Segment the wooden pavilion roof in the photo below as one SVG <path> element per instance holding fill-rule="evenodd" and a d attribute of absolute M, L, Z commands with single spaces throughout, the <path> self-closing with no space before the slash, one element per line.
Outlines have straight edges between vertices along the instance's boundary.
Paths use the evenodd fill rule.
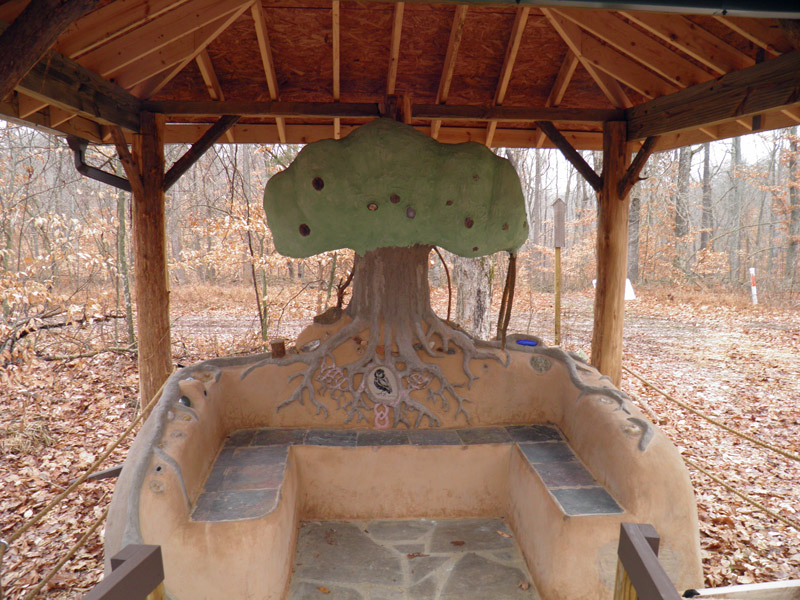
<path fill-rule="evenodd" d="M 111 124 L 129 134 L 138 131 L 141 111 L 166 114 L 165 142 L 194 142 L 225 114 L 241 117 L 221 141 L 244 143 L 302 143 L 345 135 L 354 127 L 382 114 L 401 118 L 443 142 L 475 141 L 493 146 L 552 147 L 541 121 L 551 122 L 577 149 L 601 149 L 603 121 L 626 121 L 629 141 L 660 135 L 657 148 L 664 149 L 800 123 L 800 31 L 800 8 L 780 9 L 781 3 L 767 0 L 754 8 L 718 12 L 707 6 L 671 5 L 672 12 L 643 12 L 644 5 L 614 4 L 618 10 L 593 9 L 594 0 L 531 4 L 500 1 L 462 4 L 315 0 L 100 0 L 96 7 L 66 29 L 46 55 L 0 104 L 0 115 L 99 143 L 111 142 Z M 29 0 L 0 0 L 0 30 L 15 21 Z M 0 57 L 11 50 L 0 46 Z"/>

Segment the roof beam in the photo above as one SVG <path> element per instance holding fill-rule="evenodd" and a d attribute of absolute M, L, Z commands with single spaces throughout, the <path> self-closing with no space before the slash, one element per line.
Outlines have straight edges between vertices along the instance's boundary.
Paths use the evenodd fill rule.
<path fill-rule="evenodd" d="M 685 17 L 677 15 L 667 15 L 642 12 L 627 11 L 619 13 L 647 31 L 655 35 L 721 75 L 751 66 L 755 63 L 753 58 L 731 46 Z"/>
<path fill-rule="evenodd" d="M 572 23 L 551 13 L 549 9 L 541 8 L 542 12 L 559 35 L 567 45 L 570 51 L 575 55 L 608 100 L 617 108 L 628 108 L 633 105 L 625 92 L 614 78 L 601 71 L 597 70 L 589 60 L 582 53 L 580 43 L 582 34 L 579 28 Z"/>
<path fill-rule="evenodd" d="M 200 44 L 214 34 L 224 22 L 224 17 L 174 40 L 168 45 L 146 55 L 135 62 L 110 73 L 107 78 L 114 79 L 120 87 L 130 90 L 180 63 L 193 55 Z"/>
<path fill-rule="evenodd" d="M 627 110 L 628 130 L 628 139 L 631 140 L 710 125 L 728 120 L 741 118 L 771 110 L 788 107 L 800 101 L 800 51 L 795 51 L 736 72 L 730 73 L 717 80 L 697 85 L 664 97 L 658 98 Z"/>
<path fill-rule="evenodd" d="M 468 6 L 464 4 L 456 5 L 452 24 L 441 77 L 436 99 L 436 104 L 442 104 L 446 103 L 455 67 L 458 50 L 463 36 L 464 27 Z M 438 132 L 441 122 L 434 120 L 431 126 L 430 135 L 436 140 L 438 136 Z"/>
<path fill-rule="evenodd" d="M 325 118 L 373 118 L 381 115 L 378 103 L 361 103 L 329 102 L 325 103 L 268 101 L 264 102 L 242 101 L 147 101 L 142 104 L 147 112 L 166 114 L 171 118 L 221 116 L 227 114 L 236 114 L 244 117 L 267 118 L 283 117 L 288 118 L 310 117 Z M 447 121 L 464 121 L 531 122 L 542 120 L 563 122 L 596 123 L 623 119 L 626 112 L 616 109 L 588 109 L 461 105 L 415 104 L 410 108 L 414 118 Z"/>
<path fill-rule="evenodd" d="M 641 63 L 678 87 L 683 88 L 709 80 L 713 76 L 676 53 L 669 47 L 665 46 L 639 30 L 626 23 L 609 11 L 574 10 L 552 9 L 553 12 L 565 17 L 635 61 Z"/>
<path fill-rule="evenodd" d="M 112 40 L 81 56 L 80 63 L 105 77 L 153 52 L 168 45 L 179 38 L 198 30 L 221 18 L 240 11 L 248 6 L 253 0 L 232 0 L 228 2 L 218 2 L 218 0 L 194 0 L 186 4 L 183 4 L 156 19 L 152 20 L 138 28 Z"/>
<path fill-rule="evenodd" d="M 295 117 L 346 118 L 374 118 L 380 116 L 377 103 L 344 103 L 340 102 L 314 103 L 270 101 L 265 102 L 235 101 L 216 102 L 212 101 L 148 101 L 143 104 L 148 112 L 165 114 L 171 117 L 180 117 L 219 116 L 230 114 L 246 117 L 291 118 Z"/>
<path fill-rule="evenodd" d="M 221 20 L 216 23 L 210 30 L 204 30 L 204 34 L 202 38 L 196 39 L 197 46 L 193 52 L 169 70 L 165 76 L 161 77 L 160 75 L 134 88 L 133 94 L 141 98 L 150 98 L 161 90 L 191 62 L 201 52 L 226 29 L 245 12 L 249 5 L 244 4 Z"/>
<path fill-rule="evenodd" d="M 212 100 L 225 101 L 224 93 L 220 84 L 207 49 L 204 49 L 195 59 L 207 89 L 208 93 Z M 231 143 L 236 143 L 232 133 L 229 129 L 225 134 L 227 141 Z"/>
<path fill-rule="evenodd" d="M 569 49 L 568 49 L 545 104 L 546 108 L 556 107 L 560 104 L 572 78 L 579 62 L 577 56 Z M 537 149 L 541 147 L 546 137 L 544 133 L 540 132 L 536 145 Z"/>
<path fill-rule="evenodd" d="M 254 21 L 261 59 L 267 82 L 270 99 L 274 101 L 278 99 L 279 95 L 279 88 L 265 17 L 261 0 L 255 0 L 251 8 L 251 14 Z M 280 143 L 285 144 L 286 137 L 285 120 L 279 117 L 276 121 L 279 134 Z"/>
<path fill-rule="evenodd" d="M 0 35 L 0 53 L 4 56 L 0 66 L 0 100 L 6 97 L 48 51 L 62 32 L 72 23 L 95 6 L 99 0 L 31 0 L 19 16 Z"/>
<path fill-rule="evenodd" d="M 514 22 L 507 46 L 504 60 L 494 98 L 493 104 L 498 106 L 502 104 L 506 94 L 524 30 L 529 16 L 530 8 L 522 6 L 517 9 Z M 488 147 L 492 145 L 495 130 L 497 125 L 497 121 L 490 121 L 487 127 L 487 131 L 485 145 Z"/>
<path fill-rule="evenodd" d="M 462 105 L 416 104 L 412 107 L 414 118 L 441 120 L 515 122 L 553 121 L 597 123 L 624 119 L 624 111 L 616 109 L 587 109 L 553 108 L 517 107 Z"/>
<path fill-rule="evenodd" d="M 774 56 L 778 56 L 793 49 L 786 39 L 779 24 L 774 22 L 772 27 L 767 20 L 759 19 L 714 15 L 717 20 Z"/>
<path fill-rule="evenodd" d="M 44 104 L 51 104 L 70 112 L 90 118 L 95 118 L 107 124 L 115 124 L 131 131 L 138 131 L 140 101 L 121 88 L 109 82 L 91 71 L 51 50 L 28 73 L 16 87 L 22 93 Z"/>
<path fill-rule="evenodd" d="M 626 56 L 611 47 L 602 44 L 592 37 L 587 35 L 574 23 L 552 9 L 543 7 L 542 11 L 559 34 L 587 68 L 601 70 L 646 97 L 653 98 L 675 92 L 675 86 L 665 81 Z M 600 81 L 594 79 L 600 85 Z"/>
<path fill-rule="evenodd" d="M 74 59 L 89 51 L 155 19 L 167 12 L 175 9 L 190 0 L 116 0 L 91 12 L 77 22 L 57 40 L 57 50 L 69 58 Z"/>
<path fill-rule="evenodd" d="M 390 60 L 387 78 L 387 95 L 391 95 L 395 94 L 396 83 L 399 61 L 399 55 L 403 18 L 405 2 L 397 2 L 394 8 L 392 30 L 390 44 Z"/>

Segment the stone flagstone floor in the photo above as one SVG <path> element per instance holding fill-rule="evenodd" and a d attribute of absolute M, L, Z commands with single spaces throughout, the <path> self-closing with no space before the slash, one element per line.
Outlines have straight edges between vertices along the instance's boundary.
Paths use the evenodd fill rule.
<path fill-rule="evenodd" d="M 538 598 L 521 554 L 510 530 L 501 519 L 463 519 L 459 520 L 419 520 L 352 522 L 310 522 L 301 524 L 289 600 L 465 600 L 534 600 Z"/>

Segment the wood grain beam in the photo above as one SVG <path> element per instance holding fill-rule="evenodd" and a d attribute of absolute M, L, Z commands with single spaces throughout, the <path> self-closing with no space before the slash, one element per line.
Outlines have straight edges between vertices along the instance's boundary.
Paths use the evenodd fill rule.
<path fill-rule="evenodd" d="M 788 42 L 792 45 L 795 50 L 800 50 L 800 19 L 779 19 L 779 23 Z"/>
<path fill-rule="evenodd" d="M 57 52 L 50 50 L 27 74 L 17 85 L 17 90 L 43 104 L 54 105 L 61 109 L 109 124 L 116 124 L 135 132 L 139 125 L 140 101 L 122 89 Z M 0 23 L 0 30 L 6 25 Z"/>
<path fill-rule="evenodd" d="M 101 45 L 108 42 L 160 17 L 169 11 L 177 8 L 190 0 L 115 0 L 86 15 L 78 21 L 58 39 L 57 50 L 69 58 L 75 59 Z"/>
<path fill-rule="evenodd" d="M 530 11 L 530 7 L 520 6 L 517 10 L 509 39 L 494 98 L 493 104 L 497 106 L 502 105 L 506 94 L 521 41 Z M 487 126 L 486 145 L 491 147 L 495 129 L 497 125 L 497 121 L 490 121 Z"/>
<path fill-rule="evenodd" d="M 405 2 L 397 2 L 394 7 L 390 45 L 390 59 L 387 77 L 387 89 L 386 94 L 391 95 L 395 94 L 395 90 L 399 63 L 399 55 Z"/>
<path fill-rule="evenodd" d="M 757 19 L 745 17 L 734 17 L 715 15 L 714 18 L 751 42 L 775 56 L 779 56 L 792 50 L 792 46 L 785 37 L 778 22 L 770 19 Z"/>
<path fill-rule="evenodd" d="M 562 153 L 565 157 L 597 192 L 601 191 L 603 184 L 603 180 L 583 158 L 551 122 L 543 121 L 537 121 L 536 125 Z"/>
<path fill-rule="evenodd" d="M 340 102 L 318 103 L 310 103 L 271 101 L 262 102 L 242 101 L 148 101 L 144 103 L 149 112 L 165 114 L 170 117 L 191 116 L 219 116 L 231 114 L 247 117 L 278 117 L 291 118 L 295 117 L 350 118 L 374 118 L 380 116 L 377 103 L 344 103 Z"/>
<path fill-rule="evenodd" d="M 458 51 L 463 35 L 464 26 L 468 7 L 467 5 L 462 4 L 457 6 L 455 10 L 449 38 L 442 72 L 436 98 L 436 103 L 440 104 L 446 103 L 448 97 L 456 62 Z M 441 125 L 441 121 L 434 121 L 431 126 L 431 137 L 437 140 L 438 134 L 438 130 Z"/>
<path fill-rule="evenodd" d="M 637 153 L 618 185 L 618 194 L 620 198 L 626 198 L 633 186 L 640 180 L 639 176 L 648 159 L 655 150 L 658 142 L 658 136 L 652 136 L 647 138 Z"/>
<path fill-rule="evenodd" d="M 447 121 L 459 120 L 464 121 L 532 122 L 537 121 L 554 121 L 596 123 L 600 123 L 611 120 L 621 120 L 624 116 L 624 111 L 615 109 L 584 109 L 495 106 L 457 105 L 425 104 L 414 104 L 413 109 L 414 117 L 418 119 L 429 119 Z"/>
<path fill-rule="evenodd" d="M 240 117 L 237 115 L 226 115 L 222 117 L 197 140 L 184 155 L 179 158 L 166 173 L 164 177 L 164 186 L 165 190 L 169 190 L 189 168 L 195 164 L 209 148 L 221 138 L 234 125 L 239 121 Z"/>
<path fill-rule="evenodd" d="M 166 75 L 157 77 L 134 88 L 133 94 L 141 98 L 149 98 L 156 94 L 162 89 L 191 62 L 215 39 L 247 10 L 250 4 L 244 4 L 221 20 L 209 31 L 200 39 L 196 39 L 197 46 L 192 53 L 167 71 Z"/>
<path fill-rule="evenodd" d="M 622 11 L 620 14 L 661 39 L 677 48 L 699 62 L 710 68 L 720 75 L 751 66 L 755 63 L 753 58 L 735 48 L 683 16 L 675 15 L 668 15 L 635 11 Z"/>
<path fill-rule="evenodd" d="M 131 187 L 131 192 L 135 198 L 142 198 L 144 193 L 144 188 L 139 167 L 135 161 L 129 149 L 124 134 L 120 128 L 116 126 L 110 126 L 110 133 L 114 142 L 120 162 L 122 165 Z"/>
<path fill-rule="evenodd" d="M 695 86 L 645 103 L 627 110 L 628 139 L 632 140 L 710 125 L 732 119 L 737 119 L 771 110 L 787 107 L 800 101 L 800 51 L 795 51 L 736 72 L 731 73 L 716 80 Z"/>
<path fill-rule="evenodd" d="M 240 11 L 248 6 L 253 0 L 232 0 L 228 2 L 219 2 L 215 0 L 193 0 L 174 9 L 132 31 L 115 38 L 80 57 L 81 64 L 105 77 L 114 72 L 141 59 L 141 58 L 166 46 L 178 39 L 202 28 L 219 19 Z"/>
<path fill-rule="evenodd" d="M 552 9 L 542 8 L 542 12 L 546 15 L 551 24 L 570 48 L 579 57 L 586 67 L 603 71 L 618 81 L 623 83 L 647 98 L 654 98 L 674 92 L 676 87 L 613 48 L 603 44 L 594 38 L 584 33 L 579 26 Z"/>
<path fill-rule="evenodd" d="M 556 107 L 560 104 L 572 78 L 579 62 L 577 56 L 569 49 L 568 49 L 552 87 L 545 104 L 546 109 Z M 537 142 L 536 147 L 540 148 L 546 137 L 545 134 L 540 132 Z"/>
<path fill-rule="evenodd" d="M 625 22 L 610 11 L 551 9 L 554 13 L 563 16 L 631 59 L 642 64 L 676 86 L 682 88 L 709 80 L 713 76 L 651 37 Z"/>
<path fill-rule="evenodd" d="M 225 101 L 225 96 L 210 57 L 206 48 L 195 59 L 210 98 L 217 101 Z M 226 140 L 230 143 L 235 143 L 235 139 L 230 128 L 225 134 Z"/>
<path fill-rule="evenodd" d="M 98 0 L 31 0 L 19 16 L 0 35 L 0 54 L 4 57 L 0 63 L 0 100 L 6 97 L 52 47 L 58 37 L 69 25 L 96 6 Z"/>
<path fill-rule="evenodd" d="M 25 119 L 47 107 L 48 103 L 45 101 L 35 99 L 25 94 L 17 92 L 18 117 L 22 119 Z"/>
<path fill-rule="evenodd" d="M 581 45 L 582 34 L 577 26 L 564 19 L 560 19 L 546 8 L 541 8 L 542 12 L 571 51 L 578 59 L 581 64 L 608 100 L 617 108 L 630 108 L 633 104 L 615 78 L 595 68 L 588 58 L 582 54 Z"/>
<path fill-rule="evenodd" d="M 121 87 L 130 91 L 170 69 L 196 54 L 196 50 L 202 42 L 215 34 L 223 23 L 225 18 L 223 17 L 197 30 L 190 32 L 153 52 L 146 54 L 134 63 L 121 67 L 107 75 L 106 79 L 112 79 Z"/>
<path fill-rule="evenodd" d="M 266 78 L 270 99 L 274 101 L 278 99 L 280 94 L 279 85 L 276 73 L 274 60 L 270 43 L 263 6 L 260 0 L 255 0 L 251 9 L 251 14 L 253 19 L 257 37 L 262 64 Z M 280 143 L 286 144 L 286 137 L 285 120 L 279 117 L 276 122 L 281 141 Z"/>

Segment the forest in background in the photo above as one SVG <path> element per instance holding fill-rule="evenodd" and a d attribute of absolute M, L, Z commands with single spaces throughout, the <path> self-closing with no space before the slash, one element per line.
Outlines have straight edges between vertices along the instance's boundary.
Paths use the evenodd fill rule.
<path fill-rule="evenodd" d="M 632 191 L 628 275 L 635 285 L 666 285 L 749 293 L 749 267 L 756 270 L 761 302 L 794 305 L 800 297 L 798 246 L 800 238 L 800 153 L 797 127 L 653 154 L 641 182 Z M 130 347 L 134 342 L 131 295 L 133 271 L 130 265 L 130 195 L 80 176 L 73 167 L 73 158 L 65 140 L 9 123 L 0 124 L 0 362 L 10 360 L 14 351 L 22 351 L 20 334 L 41 326 L 97 318 L 115 320 L 113 347 Z M 198 284 L 223 285 L 244 283 L 253 288 L 252 314 L 258 318 L 262 340 L 281 333 L 281 319 L 323 309 L 335 300 L 336 283 L 345 277 L 353 259 L 350 251 L 331 252 L 303 260 L 286 259 L 275 252 L 261 202 L 267 179 L 290 163 L 299 146 L 216 145 L 167 194 L 167 227 L 171 285 Z M 566 202 L 566 246 L 562 255 L 565 290 L 590 288 L 595 272 L 596 199 L 590 187 L 555 150 L 499 149 L 516 167 L 521 178 L 531 224 L 529 240 L 519 252 L 518 293 L 553 290 L 553 202 L 559 197 Z M 446 253 L 456 287 L 474 290 L 457 301 L 455 319 L 477 334 L 488 337 L 489 289 L 505 269 L 505 255 L 464 261 Z M 94 147 L 89 154 L 90 164 L 122 174 L 112 147 Z M 281 290 L 300 282 L 304 296 L 288 301 Z M 478 315 L 469 303 L 476 288 L 485 296 Z M 588 162 L 601 171 L 602 153 L 583 152 Z M 172 145 L 166 149 L 168 165 L 187 149 Z M 431 264 L 434 284 L 445 281 L 440 264 Z"/>
<path fill-rule="evenodd" d="M 627 304 L 623 364 L 684 402 L 792 453 L 800 436 L 800 283 L 798 279 L 798 140 L 796 128 L 653 155 L 633 195 L 629 274 L 642 300 Z M 7 537 L 81 473 L 136 418 L 138 394 L 130 238 L 130 196 L 77 175 L 65 141 L 0 121 L 0 503 L 0 537 Z M 178 366 L 224 355 L 258 352 L 273 337 L 293 337 L 302 325 L 337 300 L 337 287 L 352 267 L 352 252 L 333 252 L 299 261 L 275 254 L 260 199 L 267 179 L 289 163 L 300 147 L 218 145 L 175 185 L 167 196 L 173 359 Z M 565 285 L 561 343 L 569 350 L 588 351 L 591 335 L 596 213 L 593 192 L 554 150 L 500 150 L 519 170 L 531 219 L 531 237 L 519 253 L 517 290 L 510 330 L 551 337 L 553 319 L 552 202 L 562 197 L 567 207 L 567 245 L 562 254 Z M 688 470 L 697 495 L 706 586 L 800 577 L 800 547 L 795 530 L 745 503 L 693 468 Z M 682 455 L 699 463 L 789 520 L 798 517 L 800 466 L 753 447 L 675 406 L 627 372 L 620 387 L 673 439 Z M 0 577 L 10 598 L 24 598 L 109 504 L 114 479 L 84 484 L 8 550 Z M 442 252 L 453 282 L 453 315 L 458 323 L 486 337 L 491 336 L 509 258 L 503 254 L 468 261 Z M 103 537 L 99 529 L 45 588 L 44 598 L 77 598 L 102 576 Z M 432 307 L 444 318 L 449 302 L 447 273 L 431 254 Z M 110 149 L 91 149 L 90 164 L 123 174 Z M 760 306 L 750 307 L 748 267 L 757 268 Z M 101 468 L 122 463 L 130 436 Z M 586 152 L 584 157 L 600 171 L 600 154 Z M 168 146 L 168 164 L 186 150 Z"/>

